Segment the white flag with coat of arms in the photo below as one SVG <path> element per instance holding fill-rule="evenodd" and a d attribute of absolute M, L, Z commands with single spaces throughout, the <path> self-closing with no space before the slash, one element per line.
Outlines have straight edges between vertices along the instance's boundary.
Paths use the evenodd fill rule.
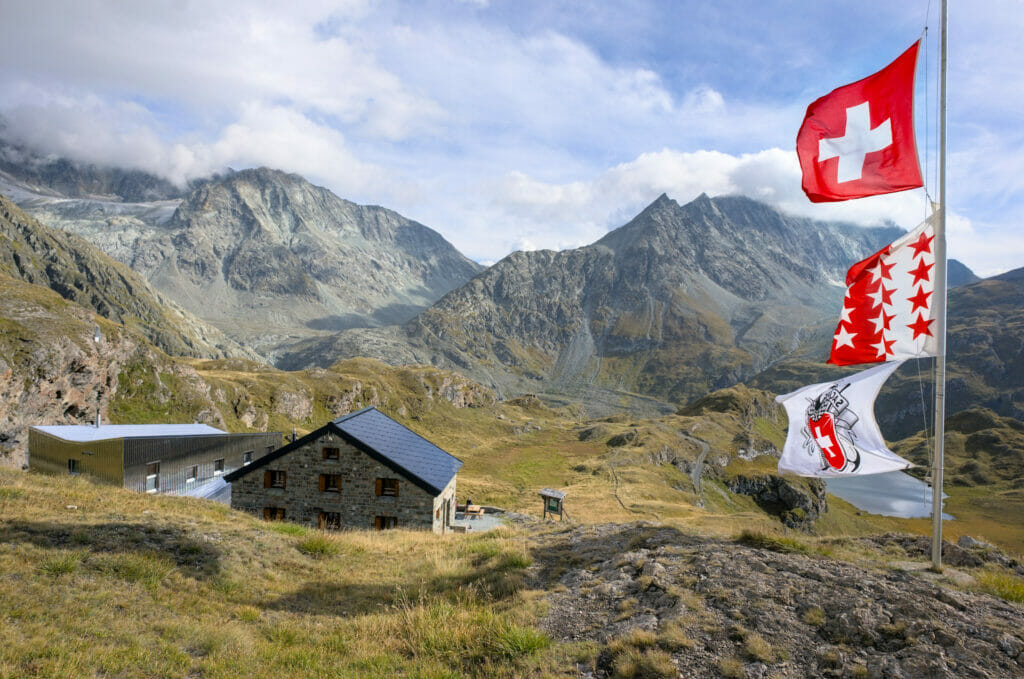
<path fill-rule="evenodd" d="M 807 386 L 788 394 L 777 396 L 775 400 L 785 407 L 789 420 L 788 434 L 778 466 L 779 471 L 814 477 L 836 477 L 882 473 L 904 469 L 913 465 L 887 448 L 874 416 L 874 402 L 884 382 L 904 361 L 893 361 L 834 381 Z"/>

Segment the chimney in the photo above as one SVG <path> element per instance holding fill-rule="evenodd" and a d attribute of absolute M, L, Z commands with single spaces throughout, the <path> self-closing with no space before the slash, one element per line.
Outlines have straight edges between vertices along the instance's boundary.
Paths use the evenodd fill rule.
<path fill-rule="evenodd" d="M 98 408 L 97 410 L 97 414 L 95 424 L 95 426 L 98 430 L 101 426 L 101 416 Z"/>
<path fill-rule="evenodd" d="M 297 432 L 295 428 L 293 428 L 291 439 L 292 442 L 295 442 L 297 438 Z"/>

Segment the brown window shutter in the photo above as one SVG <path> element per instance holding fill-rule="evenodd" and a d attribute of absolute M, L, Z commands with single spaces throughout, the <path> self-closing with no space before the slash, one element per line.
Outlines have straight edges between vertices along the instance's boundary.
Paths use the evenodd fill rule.
<path fill-rule="evenodd" d="M 271 485 L 271 473 L 268 469 L 264 474 L 264 488 L 269 488 Z"/>
<path fill-rule="evenodd" d="M 326 520 L 325 513 L 321 510 L 318 514 L 318 528 L 322 530 L 326 525 Z"/>
<path fill-rule="evenodd" d="M 399 496 L 399 482 L 396 478 L 393 483 L 394 492 L 394 496 L 397 497 Z"/>
<path fill-rule="evenodd" d="M 286 487 L 286 471 L 281 471 L 281 485 L 282 489 Z"/>
<path fill-rule="evenodd" d="M 381 496 L 383 491 L 383 479 L 377 477 L 375 488 L 377 496 Z"/>
<path fill-rule="evenodd" d="M 382 528 L 382 518 L 380 517 L 375 517 L 374 524 L 375 531 L 376 530 L 381 530 Z"/>
<path fill-rule="evenodd" d="M 268 521 L 272 519 L 271 509 L 269 508 L 264 508 L 264 520 L 268 520 Z"/>
<path fill-rule="evenodd" d="M 326 475 L 322 474 L 319 477 L 319 490 L 323 493 L 326 489 Z"/>

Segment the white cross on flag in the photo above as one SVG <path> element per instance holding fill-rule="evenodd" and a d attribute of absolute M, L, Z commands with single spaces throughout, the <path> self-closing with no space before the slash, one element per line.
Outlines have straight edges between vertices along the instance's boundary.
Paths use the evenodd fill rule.
<path fill-rule="evenodd" d="M 776 396 L 776 400 L 785 407 L 789 421 L 787 438 L 778 465 L 779 473 L 790 472 L 803 476 L 832 477 L 881 473 L 905 469 L 913 464 L 888 449 L 875 420 L 873 411 L 875 399 L 884 382 L 903 363 L 894 362 L 872 368 L 835 381 L 811 385 L 785 395 Z"/>
<path fill-rule="evenodd" d="M 812 202 L 840 201 L 916 188 L 923 185 L 916 150 L 913 121 L 913 97 L 918 41 L 886 68 L 857 82 L 843 86 L 818 99 L 809 106 L 797 137 L 797 152 L 802 171 L 803 189 Z"/>
<path fill-rule="evenodd" d="M 840 319 L 833 339 L 829 362 L 838 365 L 873 363 L 937 355 L 937 331 L 933 306 L 935 263 L 933 247 L 936 212 L 914 229 L 888 246 L 849 268 L 846 280 L 847 288 Z"/>

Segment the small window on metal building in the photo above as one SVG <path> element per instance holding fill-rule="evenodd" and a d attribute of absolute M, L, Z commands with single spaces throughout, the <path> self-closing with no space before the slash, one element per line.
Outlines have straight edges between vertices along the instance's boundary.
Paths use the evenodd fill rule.
<path fill-rule="evenodd" d="M 383 530 L 392 529 L 397 527 L 397 517 L 379 516 L 375 516 L 374 525 L 375 530 Z"/>
<path fill-rule="evenodd" d="M 332 460 L 336 461 L 340 459 L 340 449 L 336 447 L 323 447 L 323 460 Z"/>
<path fill-rule="evenodd" d="M 399 494 L 399 480 L 392 478 L 378 478 L 376 481 L 376 496 L 392 496 L 397 497 Z"/>
<path fill-rule="evenodd" d="M 264 488 L 278 488 L 282 489 L 286 488 L 286 471 L 282 470 L 267 470 L 264 474 Z"/>
<path fill-rule="evenodd" d="M 78 460 L 69 457 L 68 462 L 68 470 L 69 474 L 79 474 L 79 464 Z"/>
<path fill-rule="evenodd" d="M 319 477 L 319 490 L 322 492 L 340 492 L 342 487 L 342 478 L 340 474 L 321 474 Z"/>
<path fill-rule="evenodd" d="M 285 519 L 285 508 L 267 507 L 263 511 L 264 520 L 271 521 L 279 521 Z"/>
<path fill-rule="evenodd" d="M 243 454 L 243 460 L 242 462 L 243 466 L 247 465 L 252 463 L 254 454 L 254 451 L 245 451 Z"/>
<path fill-rule="evenodd" d="M 214 474 L 217 475 L 223 474 L 224 470 L 224 459 L 222 458 L 214 461 Z"/>
<path fill-rule="evenodd" d="M 151 493 L 159 492 L 159 484 L 160 464 L 158 460 L 157 462 L 148 462 L 146 470 L 145 488 L 146 492 Z"/>
<path fill-rule="evenodd" d="M 190 466 L 186 475 L 186 483 L 193 482 L 197 481 L 198 475 L 198 467 L 199 466 L 195 465 Z"/>

